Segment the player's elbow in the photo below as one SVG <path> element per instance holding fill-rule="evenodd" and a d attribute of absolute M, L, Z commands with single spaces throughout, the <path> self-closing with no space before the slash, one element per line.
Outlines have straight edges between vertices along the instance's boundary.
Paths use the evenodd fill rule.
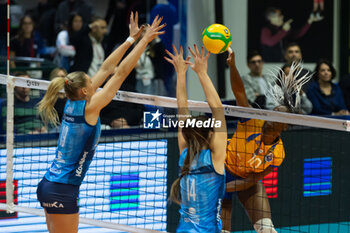
<path fill-rule="evenodd" d="M 120 79 L 124 80 L 128 75 L 129 73 L 126 69 L 122 67 L 118 67 L 118 68 L 115 73 L 114 76 L 115 76 Z"/>
<path fill-rule="evenodd" d="M 106 103 L 105 106 L 107 105 L 112 101 L 115 96 L 117 91 L 113 91 L 115 90 L 111 91 L 107 94 L 105 96 Z"/>
<path fill-rule="evenodd" d="M 111 74 L 115 71 L 115 67 L 112 66 L 102 65 L 100 69 L 101 71 L 107 75 L 107 76 Z"/>

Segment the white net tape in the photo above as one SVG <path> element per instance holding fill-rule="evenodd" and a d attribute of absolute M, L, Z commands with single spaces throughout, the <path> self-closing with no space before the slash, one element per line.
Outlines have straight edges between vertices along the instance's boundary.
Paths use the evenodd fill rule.
<path fill-rule="evenodd" d="M 344 131 L 350 131 L 350 121 L 314 116 L 295 114 L 280 112 L 258 109 L 240 107 L 236 106 L 224 105 L 225 111 L 225 115 L 229 116 L 259 119 L 292 124 L 297 125 L 301 125 L 320 128 Z M 144 104 L 170 108 L 177 108 L 176 98 L 165 97 L 124 91 L 118 91 L 114 99 L 114 100 L 123 101 L 140 104 Z M 14 77 L 15 86 L 24 87 L 41 90 L 47 90 L 50 81 L 16 77 Z M 188 105 L 190 109 L 202 109 L 202 111 L 210 113 L 210 108 L 206 102 L 189 100 Z M 0 84 L 6 85 L 7 81 L 6 75 L 0 74 Z"/>

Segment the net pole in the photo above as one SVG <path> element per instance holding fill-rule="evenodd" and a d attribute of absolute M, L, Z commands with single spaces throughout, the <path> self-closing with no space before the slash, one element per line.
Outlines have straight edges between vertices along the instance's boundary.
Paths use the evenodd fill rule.
<path fill-rule="evenodd" d="M 6 195 L 7 213 L 13 213 L 14 200 L 13 171 L 13 158 L 14 136 L 13 132 L 14 128 L 14 82 L 13 77 L 10 76 L 10 58 L 9 60 L 10 52 L 10 0 L 8 0 L 7 5 L 7 85 L 6 90 L 7 88 L 7 114 L 6 137 L 7 160 L 6 165 Z"/>

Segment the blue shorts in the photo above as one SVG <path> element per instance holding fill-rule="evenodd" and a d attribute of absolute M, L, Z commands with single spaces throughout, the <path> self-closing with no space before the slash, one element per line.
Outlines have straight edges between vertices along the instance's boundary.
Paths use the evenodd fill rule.
<path fill-rule="evenodd" d="M 231 173 L 226 170 L 226 177 L 225 184 L 232 181 L 236 180 L 240 180 L 244 178 L 242 178 L 237 176 L 232 175 Z M 237 194 L 237 192 L 225 192 L 224 197 L 224 199 L 232 200 L 232 196 L 233 194 Z"/>
<path fill-rule="evenodd" d="M 74 214 L 79 212 L 78 200 L 79 190 L 79 186 L 75 185 L 59 183 L 49 181 L 44 177 L 38 185 L 37 192 L 37 197 L 41 205 L 46 211 L 47 213 L 52 214 Z"/>

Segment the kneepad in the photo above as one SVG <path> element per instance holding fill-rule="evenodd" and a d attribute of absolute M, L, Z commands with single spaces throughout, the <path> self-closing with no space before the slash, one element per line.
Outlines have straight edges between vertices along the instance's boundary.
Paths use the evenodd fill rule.
<path fill-rule="evenodd" d="M 257 231 L 257 233 L 277 233 L 277 231 L 273 228 L 269 229 L 264 229 L 261 231 Z"/>
<path fill-rule="evenodd" d="M 254 224 L 254 228 L 257 233 L 277 233 L 277 231 L 275 229 L 271 219 L 267 218 L 264 218 L 259 220 Z"/>

